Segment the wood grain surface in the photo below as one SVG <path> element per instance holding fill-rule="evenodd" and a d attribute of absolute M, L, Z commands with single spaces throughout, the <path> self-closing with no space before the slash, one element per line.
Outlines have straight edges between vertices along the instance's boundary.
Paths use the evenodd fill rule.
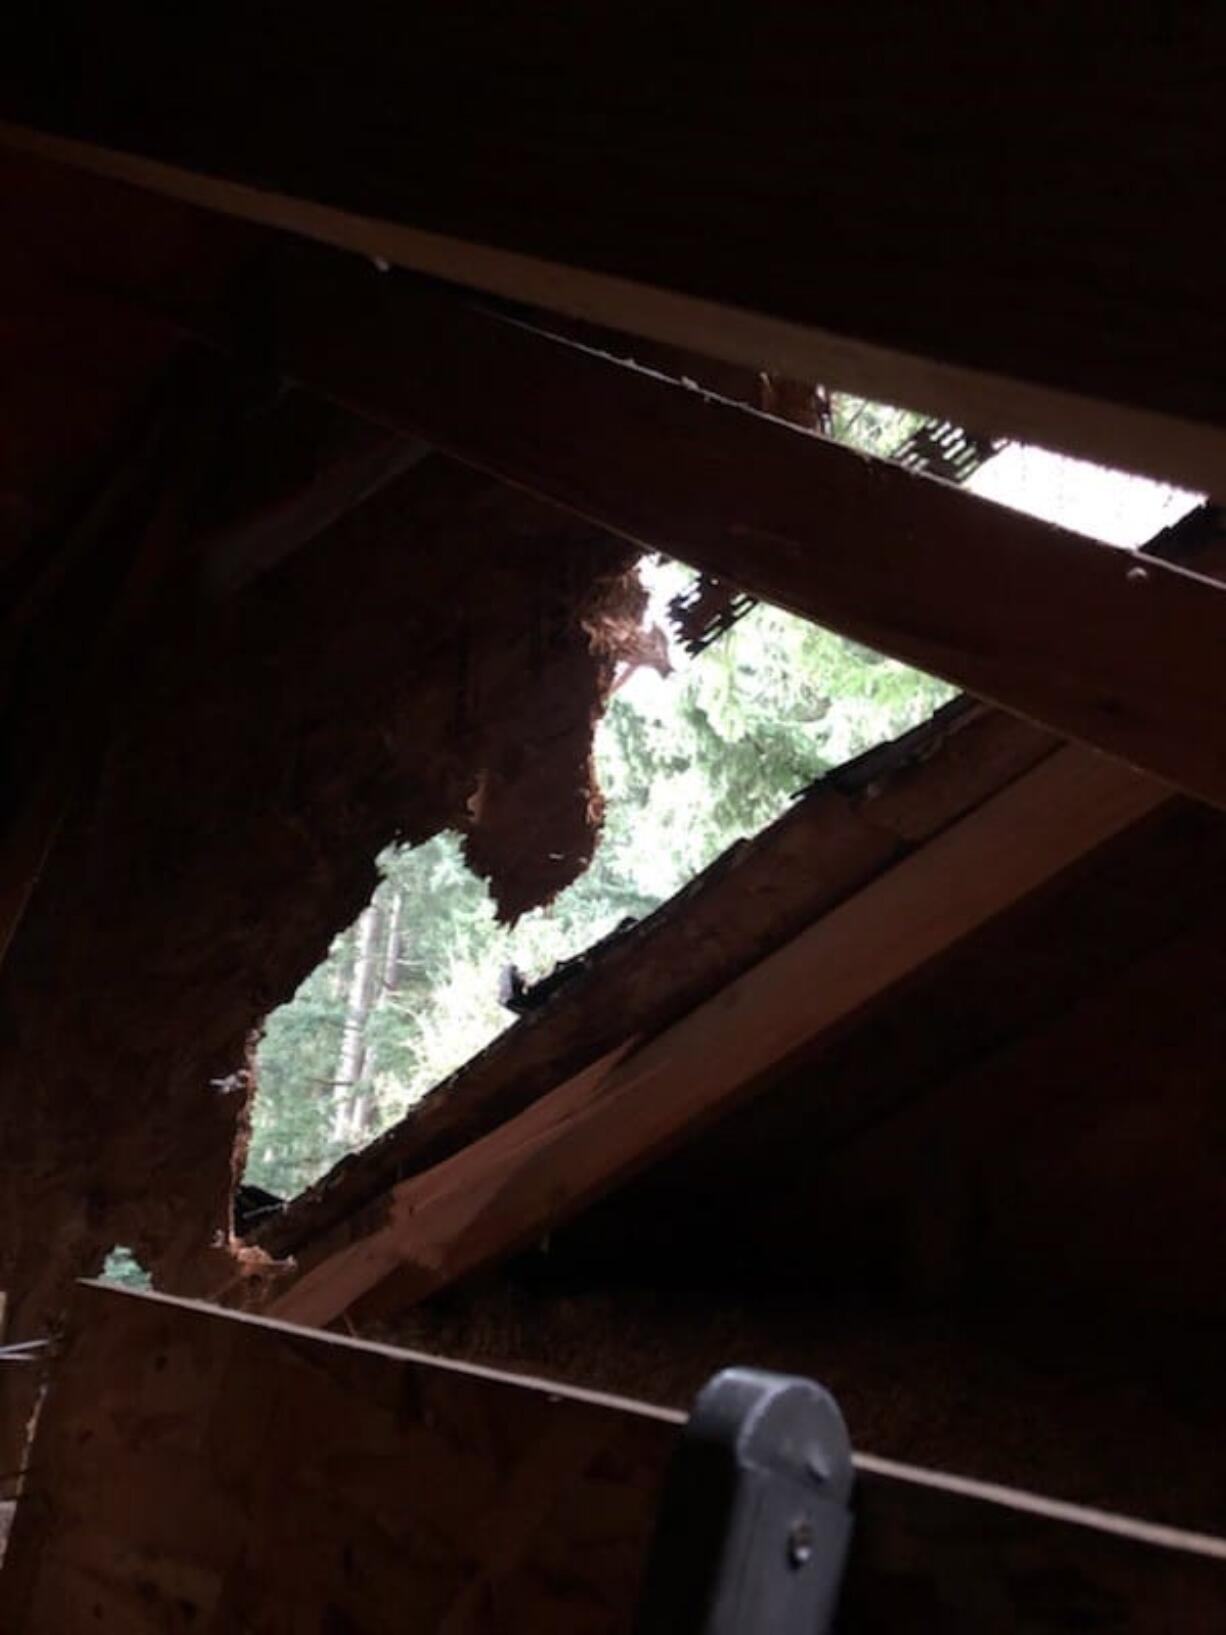
<path fill-rule="evenodd" d="M 429 1631 L 580 1635 L 629 1630 L 662 1478 L 677 1436 L 680 1415 L 217 1311 L 206 1306 L 82 1284 L 40 1426 L 0 1585 L 0 1628 L 15 1635 L 259 1631 L 261 1635 L 392 1635 Z M 1053 1632 L 1090 1627 L 1104 1635 L 1175 1630 L 1211 1635 L 1226 1613 L 1226 1544 L 860 1457 L 856 1533 L 840 1624 L 843 1631 Z"/>

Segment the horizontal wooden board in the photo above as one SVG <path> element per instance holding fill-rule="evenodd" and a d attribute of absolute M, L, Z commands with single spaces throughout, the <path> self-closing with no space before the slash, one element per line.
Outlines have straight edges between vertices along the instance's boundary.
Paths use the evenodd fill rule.
<path fill-rule="evenodd" d="M 0 1627 L 27 1635 L 259 1630 L 265 1635 L 394 1635 L 429 1631 L 585 1635 L 630 1631 L 646 1547 L 679 1415 L 220 1312 L 204 1306 L 85 1284 L 78 1291 L 0 1579 Z M 861 1457 L 856 1485 L 857 1527 L 840 1624 L 847 1635 L 881 1629 L 1040 1635 L 1086 1626 L 1106 1635 L 1174 1630 L 1209 1635 L 1226 1615 L 1226 1543 Z"/>
<path fill-rule="evenodd" d="M 968 28 L 955 8 L 803 8 L 763 23 L 746 8 L 598 6 L 577 17 L 556 8 L 532 27 L 487 0 L 400 11 L 357 0 L 340 26 L 320 5 L 264 5 L 256 28 L 213 7 L 187 20 L 119 0 L 97 16 L 88 8 L 51 8 L 4 53 L 0 105 L 9 118 L 105 146 L 160 186 L 446 276 L 766 368 L 788 365 L 797 373 L 1203 483 L 1221 478 L 1225 407 L 1220 366 L 1225 338 L 1217 278 L 1224 230 L 1204 200 L 1226 144 L 1216 65 L 1226 51 L 1226 25 L 1215 8 L 1191 8 L 1172 20 L 1096 6 L 1077 13 L 998 7 L 991 29 Z"/>

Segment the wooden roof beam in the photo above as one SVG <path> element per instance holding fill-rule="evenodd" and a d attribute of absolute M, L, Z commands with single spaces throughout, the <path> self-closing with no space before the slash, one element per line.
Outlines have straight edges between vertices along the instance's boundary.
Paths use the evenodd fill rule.
<path fill-rule="evenodd" d="M 0 112 L 22 125 L 9 138 L 177 196 L 460 283 L 766 370 L 781 370 L 1219 492 L 1226 460 L 1226 397 L 1219 273 L 1226 232 L 1205 191 L 1226 150 L 1226 113 L 1212 66 L 1226 55 L 1226 19 L 1217 8 L 1117 27 L 1040 8 L 1004 8 L 988 30 L 967 29 L 959 12 L 892 5 L 887 19 L 842 8 L 801 8 L 763 29 L 738 7 L 655 12 L 605 7 L 592 29 L 555 10 L 528 31 L 507 9 L 467 0 L 425 13 L 353 0 L 338 23 L 318 6 L 264 6 L 259 28 L 236 31 L 224 12 L 206 8 L 191 24 L 121 0 L 36 20 L 0 62 Z"/>
<path fill-rule="evenodd" d="M 272 1315 L 324 1327 L 393 1275 L 408 1305 L 521 1248 L 675 1146 L 687 1133 L 748 1097 L 802 1052 L 812 1051 L 912 974 L 1100 844 L 1163 805 L 1170 797 L 1162 786 L 1073 746 L 1063 748 L 858 892 L 641 1048 L 633 1037 L 456 1156 L 405 1180 L 313 1248 L 297 1279 L 270 1302 Z"/>
<path fill-rule="evenodd" d="M 194 349 L 174 358 L 125 432 L 127 441 L 98 490 L 54 547 L 37 581 L 10 611 L 4 634 L 14 653 L 21 654 L 23 636 L 29 649 L 9 682 L 13 696 L 2 701 L 0 724 L 11 737 L 20 726 L 16 749 L 30 760 L 27 780 L 5 791 L 9 808 L 0 827 L 0 963 L 5 959 L 53 849 L 77 785 L 87 745 L 97 738 L 122 693 L 123 653 L 154 614 L 173 601 L 171 590 L 180 542 L 193 506 L 209 474 L 219 431 L 233 412 L 233 393 L 216 360 Z M 79 588 L 73 570 L 109 551 L 113 559 L 109 579 L 101 592 L 96 572 Z"/>
<path fill-rule="evenodd" d="M 1226 734 L 1216 700 L 1226 651 L 1226 588 L 1172 563 L 1146 560 L 856 452 L 777 420 L 528 328 L 466 300 L 341 258 L 325 266 L 314 253 L 288 274 L 275 302 L 280 364 L 298 382 L 400 432 L 417 437 L 650 548 L 657 548 L 1074 739 L 1093 745 L 1217 805 L 1226 805 Z"/>

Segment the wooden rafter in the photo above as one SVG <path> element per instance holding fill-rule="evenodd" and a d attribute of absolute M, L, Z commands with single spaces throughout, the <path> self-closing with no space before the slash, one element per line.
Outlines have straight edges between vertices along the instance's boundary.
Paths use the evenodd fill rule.
<path fill-rule="evenodd" d="M 1138 563 L 1127 553 L 852 451 L 783 423 L 536 332 L 460 300 L 364 269 L 338 265 L 334 277 L 291 277 L 281 304 L 280 360 L 295 379 L 394 429 L 417 436 L 649 547 L 655 547 L 1080 741 L 1092 744 L 1214 803 L 1226 804 L 1226 740 L 1215 698 L 1226 646 L 1226 588 L 1165 562 Z"/>
<path fill-rule="evenodd" d="M 1208 487 L 1221 481 L 1226 419 L 1220 365 L 1224 337 L 1218 282 L 1224 231 L 1203 200 L 1226 147 L 1226 123 L 1212 65 L 1226 52 L 1226 26 L 1215 9 L 1119 27 L 1018 7 L 987 30 L 968 30 L 960 14 L 893 6 L 887 19 L 807 7 L 765 29 L 738 12 L 609 10 L 581 28 L 559 12 L 528 32 L 483 0 L 465 0 L 427 18 L 358 2 L 339 31 L 312 10 L 273 5 L 239 38 L 222 15 L 202 14 L 189 31 L 126 0 L 97 20 L 87 11 L 33 27 L 0 72 L 0 110 L 27 128 L 10 137 L 214 207 L 437 275 L 751 365 L 777 369 Z"/>
<path fill-rule="evenodd" d="M 461 1153 L 397 1185 L 272 1302 L 272 1313 L 297 1321 L 326 1325 L 394 1273 L 405 1299 L 421 1298 L 526 1244 L 671 1148 L 693 1128 L 744 1099 L 801 1052 L 810 1052 L 912 974 L 1096 846 L 1163 805 L 1170 797 L 1163 787 L 1072 746 L 1060 750 L 830 912 L 641 1049 L 630 1039 Z"/>

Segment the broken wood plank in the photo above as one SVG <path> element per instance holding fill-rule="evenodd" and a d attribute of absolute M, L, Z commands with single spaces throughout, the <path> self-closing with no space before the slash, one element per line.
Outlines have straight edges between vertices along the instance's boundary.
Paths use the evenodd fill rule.
<path fill-rule="evenodd" d="M 340 264 L 326 277 L 313 254 L 299 277 L 288 273 L 279 305 L 281 365 L 300 383 L 398 431 L 414 435 L 647 547 L 658 548 L 760 596 L 1220 804 L 1226 804 L 1226 738 L 1215 698 L 1226 642 L 1226 587 L 1169 562 L 1136 557 L 792 427 L 480 310 L 469 302 L 355 265 Z"/>
<path fill-rule="evenodd" d="M 527 33 L 499 8 L 470 0 L 424 18 L 359 3 L 348 11 L 342 44 L 321 10 L 274 6 L 238 38 L 225 19 L 203 14 L 188 31 L 127 1 L 96 20 L 87 12 L 41 24 L 4 60 L 0 104 L 26 142 L 257 222 L 327 239 L 363 253 L 761 368 L 779 369 L 1207 487 L 1220 480 L 1226 439 L 1221 364 L 1224 334 L 1217 278 L 1224 229 L 1204 204 L 1203 178 L 1217 173 L 1226 135 L 1213 65 L 1226 53 L 1226 24 L 1211 7 L 1168 24 L 1107 16 L 1071 29 L 1065 16 L 1016 7 L 987 31 L 967 30 L 956 14 L 891 6 L 888 20 L 811 7 L 761 29 L 741 12 L 601 13 L 597 52 L 588 31 L 559 13 Z"/>
<path fill-rule="evenodd" d="M 418 1300 L 519 1248 L 672 1148 L 691 1130 L 746 1098 L 802 1051 L 811 1051 L 901 982 L 1101 843 L 1161 807 L 1170 798 L 1164 787 L 1069 745 L 831 911 L 642 1049 L 584 1071 L 466 1150 L 399 1185 L 308 1265 L 269 1309 L 291 1320 L 326 1325 L 394 1272 L 406 1296 Z"/>
<path fill-rule="evenodd" d="M 960 706 L 949 708 L 902 740 L 859 757 L 818 785 L 762 834 L 733 848 L 629 934 L 599 948 L 545 1010 L 515 1026 L 411 1109 L 397 1126 L 341 1163 L 266 1226 L 256 1240 L 273 1256 L 294 1254 L 319 1241 L 396 1183 L 453 1155 L 632 1035 L 655 1035 L 906 854 L 992 796 L 1060 746 L 1051 737 L 1014 717 Z"/>
<path fill-rule="evenodd" d="M 434 1630 L 627 1632 L 632 1626 L 644 1556 L 680 1414 L 229 1314 L 201 1305 L 85 1284 L 79 1287 L 0 1579 L 0 1621 L 25 1635 L 80 1635 L 107 1626 L 127 1631 L 265 1629 L 272 1635 L 325 1627 L 385 1635 Z M 856 1529 L 839 1626 L 849 1634 L 887 1627 L 1054 1634 L 1090 1618 L 1103 1635 L 1215 1630 L 1226 1610 L 1226 1542 L 861 1455 L 857 1458 Z"/>

